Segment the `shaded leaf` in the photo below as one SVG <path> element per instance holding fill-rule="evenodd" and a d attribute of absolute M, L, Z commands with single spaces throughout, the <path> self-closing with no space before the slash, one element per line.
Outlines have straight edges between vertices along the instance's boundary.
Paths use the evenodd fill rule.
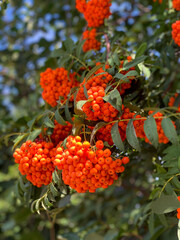
<path fill-rule="evenodd" d="M 162 214 L 174 211 L 175 210 L 178 208 L 180 208 L 180 203 L 176 196 L 174 195 L 166 195 L 162 193 L 160 197 L 156 200 L 152 202 L 151 207 L 151 208 L 153 212 L 158 214 Z"/>
<path fill-rule="evenodd" d="M 52 193 L 54 197 L 58 196 L 59 194 L 58 190 L 56 188 L 52 182 L 49 186 L 50 186 L 51 193 Z"/>
<path fill-rule="evenodd" d="M 67 125 L 65 120 L 63 118 L 59 113 L 59 110 L 56 110 L 55 114 L 55 118 L 58 123 L 64 126 L 65 125 Z"/>
<path fill-rule="evenodd" d="M 131 119 L 128 124 L 126 130 L 126 134 L 128 143 L 134 148 L 139 151 L 141 151 L 141 150 L 138 139 L 137 138 L 133 123 L 133 119 Z"/>
<path fill-rule="evenodd" d="M 119 131 L 118 124 L 118 122 L 116 123 L 112 126 L 111 133 L 112 139 L 116 147 L 122 151 L 126 150 L 124 149 L 124 145 L 121 138 Z"/>
<path fill-rule="evenodd" d="M 141 57 L 139 56 L 143 55 L 147 48 L 147 43 L 145 42 L 141 44 L 136 53 L 136 57 L 134 58 Z"/>
<path fill-rule="evenodd" d="M 44 120 L 44 124 L 48 127 L 53 128 L 55 127 L 53 121 L 48 118 L 50 117 L 46 117 Z"/>
<path fill-rule="evenodd" d="M 173 144 L 178 145 L 179 141 L 178 143 L 178 139 L 176 131 L 174 126 L 172 122 L 169 118 L 164 118 L 161 123 L 161 125 L 163 129 L 164 133 L 166 136 Z"/>
<path fill-rule="evenodd" d="M 147 137 L 151 143 L 155 148 L 157 148 L 159 139 L 157 131 L 157 127 L 155 119 L 153 117 L 149 117 L 144 123 L 144 130 Z"/>
<path fill-rule="evenodd" d="M 25 137 L 29 135 L 29 133 L 25 133 L 27 134 L 20 135 L 12 141 L 14 142 L 13 149 L 11 150 L 14 150 Z"/>
<path fill-rule="evenodd" d="M 142 62 L 148 57 L 143 55 L 139 57 L 138 57 L 131 61 L 127 63 L 123 66 L 123 70 L 127 70 L 131 68 L 132 67 L 133 67 Z"/>
<path fill-rule="evenodd" d="M 150 234 L 153 235 L 154 233 L 154 213 L 152 213 L 149 218 L 149 223 L 148 223 Z"/>
<path fill-rule="evenodd" d="M 116 89 L 113 90 L 107 95 L 103 98 L 105 101 L 109 103 L 116 109 L 120 112 L 121 112 L 122 108 L 122 101 L 119 91 Z"/>
<path fill-rule="evenodd" d="M 95 135 L 99 129 L 107 125 L 109 123 L 102 122 L 100 122 L 96 124 L 91 134 L 90 138 L 90 142 L 91 144 L 93 140 Z"/>
<path fill-rule="evenodd" d="M 102 67 L 103 67 L 103 64 L 99 64 L 101 65 L 98 65 L 93 68 L 89 71 L 85 77 L 85 78 L 87 82 L 89 78 L 98 70 Z"/>
<path fill-rule="evenodd" d="M 41 129 L 36 129 L 30 133 L 27 139 L 28 140 L 34 141 L 39 135 L 41 133 Z"/>
<path fill-rule="evenodd" d="M 73 123 L 72 118 L 70 113 L 68 105 L 69 103 L 69 101 L 66 101 L 65 108 L 65 114 L 67 121 L 71 123 L 72 125 Z"/>

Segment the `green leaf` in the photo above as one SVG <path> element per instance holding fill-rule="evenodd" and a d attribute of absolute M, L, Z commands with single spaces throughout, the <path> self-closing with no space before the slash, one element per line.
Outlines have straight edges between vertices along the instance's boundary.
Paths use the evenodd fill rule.
<path fill-rule="evenodd" d="M 118 127 L 118 122 L 117 122 L 112 126 L 111 133 L 112 139 L 116 147 L 122 151 L 126 150 L 124 149 L 124 145 L 121 138 Z"/>
<path fill-rule="evenodd" d="M 67 52 L 71 54 L 73 50 L 74 46 L 74 42 L 71 38 L 67 38 L 63 43 L 67 51 Z"/>
<path fill-rule="evenodd" d="M 29 131 L 31 131 L 34 124 L 35 124 L 37 116 L 35 116 L 32 120 L 28 121 L 27 124 L 29 128 Z"/>
<path fill-rule="evenodd" d="M 58 49 L 54 50 L 52 53 L 51 51 L 50 57 L 54 58 L 58 57 L 62 57 L 62 56 L 66 55 L 65 51 L 61 49 Z"/>
<path fill-rule="evenodd" d="M 20 135 L 12 141 L 14 142 L 13 149 L 11 150 L 14 150 L 25 137 L 29 135 L 29 133 L 25 133 L 27 134 Z"/>
<path fill-rule="evenodd" d="M 116 65 L 118 68 L 120 65 L 120 61 L 117 53 L 115 52 L 112 57 L 113 61 Z"/>
<path fill-rule="evenodd" d="M 144 130 L 147 137 L 153 146 L 156 148 L 158 147 L 158 143 L 159 139 L 157 131 L 157 127 L 155 119 L 153 117 L 149 117 L 144 123 Z"/>
<path fill-rule="evenodd" d="M 58 123 L 64 126 L 67 125 L 65 120 L 63 118 L 59 113 L 59 110 L 56 110 L 55 114 L 55 118 Z"/>
<path fill-rule="evenodd" d="M 30 133 L 27 139 L 28 140 L 34 141 L 39 135 L 41 133 L 41 129 L 36 129 Z"/>
<path fill-rule="evenodd" d="M 60 179 L 58 175 L 56 170 L 55 170 L 52 175 L 53 179 L 56 184 L 58 184 L 59 181 L 60 183 Z"/>
<path fill-rule="evenodd" d="M 134 148 L 139 151 L 141 151 L 141 150 L 138 139 L 137 138 L 133 123 L 133 119 L 131 119 L 128 124 L 126 130 L 126 134 L 128 143 Z"/>
<path fill-rule="evenodd" d="M 140 57 L 142 55 L 143 55 L 147 48 L 147 42 L 146 44 L 145 42 L 141 44 L 136 53 L 136 54 L 135 58 Z"/>
<path fill-rule="evenodd" d="M 44 120 L 44 123 L 47 127 L 54 128 L 55 126 L 52 120 L 48 117 L 47 116 Z"/>
<path fill-rule="evenodd" d="M 153 235 L 154 233 L 154 213 L 151 213 L 150 217 L 149 218 L 149 223 L 148 223 L 150 234 Z"/>
<path fill-rule="evenodd" d="M 59 194 L 58 190 L 56 188 L 52 182 L 49 186 L 50 186 L 51 193 L 52 193 L 54 197 L 58 196 Z"/>
<path fill-rule="evenodd" d="M 180 170 L 180 156 L 178 159 L 178 167 Z"/>
<path fill-rule="evenodd" d="M 174 195 L 166 195 L 162 193 L 160 197 L 161 198 L 159 198 L 151 203 L 151 208 L 154 213 L 158 214 L 162 214 L 174 211 L 175 210 L 178 208 L 180 208 L 180 203 L 176 196 Z"/>
<path fill-rule="evenodd" d="M 166 227 L 168 227 L 168 224 L 166 218 L 164 214 L 159 214 L 158 216 L 162 224 Z"/>
<path fill-rule="evenodd" d="M 83 86 L 84 90 L 84 94 L 87 99 L 88 99 L 87 89 L 86 88 L 85 83 Z"/>
<path fill-rule="evenodd" d="M 90 142 L 91 144 L 93 140 L 95 135 L 99 129 L 100 129 L 108 124 L 109 123 L 102 122 L 100 122 L 96 124 L 91 134 L 90 138 Z"/>
<path fill-rule="evenodd" d="M 121 112 L 122 108 L 122 101 L 119 91 L 116 89 L 113 90 L 107 95 L 103 98 L 105 101 L 109 103 L 116 109 L 120 112 Z"/>
<path fill-rule="evenodd" d="M 90 77 L 97 71 L 104 66 L 102 65 L 104 64 L 99 64 L 101 65 L 98 65 L 93 68 L 89 71 L 85 77 L 86 81 L 87 82 Z"/>
<path fill-rule="evenodd" d="M 52 207 L 53 205 L 49 200 L 47 196 L 45 196 L 43 200 L 44 204 L 49 207 Z"/>
<path fill-rule="evenodd" d="M 83 40 L 79 42 L 76 49 L 76 54 L 78 58 L 79 58 L 82 52 L 82 48 L 86 40 Z"/>
<path fill-rule="evenodd" d="M 123 70 L 127 70 L 130 69 L 130 68 L 135 66 L 144 61 L 144 60 L 148 57 L 143 55 L 139 57 L 138 57 L 131 61 L 127 63 L 123 66 Z"/>
<path fill-rule="evenodd" d="M 124 75 L 123 76 L 121 79 L 121 80 L 126 80 L 127 79 L 129 83 L 129 81 L 128 77 L 133 77 L 138 75 L 138 72 L 134 70 L 130 70 L 132 71 L 129 71 Z M 126 82 L 124 81 L 121 83 Z"/>
<path fill-rule="evenodd" d="M 72 118 L 70 113 L 68 103 L 69 105 L 69 101 L 66 101 L 65 108 L 65 114 L 67 121 L 71 123 L 72 125 L 73 123 Z"/>
<path fill-rule="evenodd" d="M 20 176 L 19 181 L 19 185 L 22 191 L 24 192 L 28 191 L 27 190 L 24 183 L 23 178 L 24 177 Z"/>
<path fill-rule="evenodd" d="M 161 125 L 163 129 L 164 133 L 166 136 L 173 144 L 178 145 L 179 143 L 177 134 L 174 126 L 172 122 L 169 118 L 164 118 L 161 123 Z"/>
<path fill-rule="evenodd" d="M 35 204 L 35 208 L 38 214 L 40 214 L 40 208 L 39 210 L 40 206 L 41 199 L 38 199 Z"/>
<path fill-rule="evenodd" d="M 108 231 L 104 237 L 104 240 L 114 240 L 115 238 L 116 236 L 117 238 L 118 232 L 119 234 L 118 230 L 115 230 L 112 229 L 108 230 Z"/>
<path fill-rule="evenodd" d="M 82 110 L 83 105 L 89 100 L 80 100 L 79 102 L 78 100 L 76 107 L 78 110 Z"/>

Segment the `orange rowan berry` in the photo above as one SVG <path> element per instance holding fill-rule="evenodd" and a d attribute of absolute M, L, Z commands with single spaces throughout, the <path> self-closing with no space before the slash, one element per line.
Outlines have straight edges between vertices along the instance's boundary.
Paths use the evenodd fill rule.
<path fill-rule="evenodd" d="M 129 163 L 129 158 L 127 157 L 123 157 L 122 159 L 122 163 L 125 164 Z"/>
<path fill-rule="evenodd" d="M 176 21 L 176 22 L 172 24 L 172 38 L 173 38 L 175 43 L 179 46 L 180 46 L 180 20 Z"/>
<path fill-rule="evenodd" d="M 99 149 L 103 149 L 104 148 L 104 144 L 103 141 L 99 140 L 96 142 L 96 147 Z"/>
<path fill-rule="evenodd" d="M 173 7 L 174 9 L 178 11 L 180 11 L 180 1 L 178 0 L 174 0 L 172 1 Z"/>
<path fill-rule="evenodd" d="M 118 177 L 117 173 L 124 172 L 124 167 L 116 171 L 116 164 L 114 160 L 112 163 L 112 158 L 110 157 L 103 158 L 104 150 L 100 149 L 91 148 L 90 144 L 86 141 L 81 144 L 79 150 L 77 151 L 72 150 L 73 147 L 76 147 L 77 142 L 75 137 L 67 137 L 67 149 L 62 152 L 57 146 L 58 152 L 57 150 L 56 155 L 54 158 L 54 164 L 58 169 L 62 170 L 62 178 L 65 184 L 69 185 L 70 187 L 74 189 L 78 192 L 87 192 L 85 191 L 94 192 L 98 188 L 102 187 L 105 188 L 113 184 L 113 183 Z M 77 152 L 81 150 L 81 154 L 79 156 Z M 102 149 L 103 141 L 100 145 Z M 109 156 L 109 150 L 108 150 L 107 152 Z"/>
<path fill-rule="evenodd" d="M 70 92 L 71 88 L 78 86 L 78 82 L 76 79 L 76 73 L 70 73 L 68 76 L 68 71 L 63 68 L 58 68 L 54 70 L 50 69 L 52 68 L 47 68 L 46 71 L 41 73 L 40 76 L 40 84 L 43 90 L 42 95 L 43 99 L 50 105 L 53 107 L 55 107 L 60 96 L 62 98 L 61 102 L 68 98 L 67 97 Z M 73 101 L 73 97 L 72 98 L 71 96 L 70 101 Z"/>
<path fill-rule="evenodd" d="M 83 51 L 86 52 L 90 50 L 99 50 L 100 48 L 101 42 L 100 42 L 96 40 L 97 32 L 96 34 L 96 30 L 95 28 L 91 30 L 86 30 L 83 34 L 83 39 L 87 39 L 86 40 L 84 43 L 83 47 Z"/>
<path fill-rule="evenodd" d="M 19 148 L 21 149 L 16 149 L 14 154 L 13 155 L 15 159 L 15 162 L 19 164 L 19 171 L 20 171 L 22 175 L 26 175 L 27 180 L 31 182 L 34 186 L 40 187 L 43 185 L 48 185 L 52 180 L 52 173 L 54 170 L 54 166 L 52 162 L 54 157 L 54 145 L 52 144 L 48 144 L 42 140 L 40 144 L 37 142 L 32 142 L 29 140 L 22 144 L 23 145 Z M 59 164 L 59 159 L 56 159 L 56 163 Z M 48 176 L 48 178 L 45 177 Z"/>

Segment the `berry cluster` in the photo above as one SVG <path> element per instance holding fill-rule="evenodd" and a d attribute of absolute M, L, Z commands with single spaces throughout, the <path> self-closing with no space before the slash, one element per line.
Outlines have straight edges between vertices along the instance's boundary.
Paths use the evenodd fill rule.
<path fill-rule="evenodd" d="M 108 149 L 103 150 L 104 146 L 102 141 L 96 141 L 96 147 L 93 148 L 88 141 L 81 142 L 81 136 L 72 137 L 74 136 L 68 136 L 66 145 L 67 149 L 64 151 L 61 147 L 57 148 L 55 157 L 54 164 L 58 169 L 62 170 L 62 176 L 64 183 L 68 185 L 72 188 L 76 190 L 77 192 L 82 193 L 87 191 L 91 192 L 95 192 L 97 188 L 106 188 L 113 184 L 114 180 L 118 180 L 118 173 L 124 172 L 125 168 L 122 164 L 126 164 L 130 161 L 128 157 L 124 157 L 121 159 L 117 159 L 114 161 L 111 156 L 111 151 Z"/>
<path fill-rule="evenodd" d="M 86 0 L 76 0 L 76 8 L 79 12 L 84 13 L 86 9 Z"/>
<path fill-rule="evenodd" d="M 96 34 L 96 30 L 95 28 L 91 30 L 86 30 L 83 34 L 83 39 L 87 39 L 86 40 L 83 46 L 83 51 L 86 52 L 93 49 L 94 50 L 99 50 L 100 48 L 101 42 L 97 41 L 96 38 L 97 32 Z"/>
<path fill-rule="evenodd" d="M 172 38 L 173 38 L 175 43 L 179 46 L 180 46 L 180 20 L 176 21 L 176 22 L 172 24 Z"/>
<path fill-rule="evenodd" d="M 110 11 L 110 7 L 111 5 L 110 0 L 91 0 L 86 3 L 86 1 L 80 0 L 76 0 L 76 8 L 82 13 L 83 13 L 86 20 L 88 24 L 88 27 L 98 27 L 104 24 L 104 19 L 108 18 L 111 14 Z"/>
<path fill-rule="evenodd" d="M 41 73 L 40 76 L 41 76 L 40 80 L 40 84 L 43 89 L 42 96 L 45 101 L 50 105 L 53 107 L 55 107 L 59 98 L 62 98 L 61 102 L 63 102 L 66 98 L 67 100 L 67 96 L 72 88 L 78 85 L 78 83 L 75 76 L 76 76 L 76 73 L 70 73 L 68 77 L 68 71 L 63 68 L 58 68 L 54 70 L 50 68 L 47 68 L 46 71 Z M 73 101 L 73 97 L 72 98 L 71 96 L 70 101 Z"/>
<path fill-rule="evenodd" d="M 53 134 L 52 132 L 51 139 L 52 141 L 55 145 L 56 146 L 59 142 L 64 140 L 69 134 L 72 129 L 72 124 L 67 121 L 66 122 L 67 125 L 63 125 L 59 124 L 55 119 L 54 123 L 55 127 L 53 130 Z"/>
<path fill-rule="evenodd" d="M 110 103 L 106 103 L 103 99 L 105 95 L 105 90 L 107 86 L 108 83 L 113 82 L 114 82 L 112 75 L 108 73 L 104 73 L 104 71 L 101 67 L 87 82 L 83 81 L 80 85 L 80 86 L 76 99 L 77 101 L 86 99 L 84 92 L 84 86 L 83 88 L 84 84 L 87 90 L 88 99 L 89 101 L 83 105 L 82 109 L 85 113 L 87 117 L 88 120 L 96 121 L 99 120 L 103 120 L 106 122 L 112 121 L 112 120 L 116 119 L 118 112 Z M 131 81 L 135 78 L 133 77 L 129 77 L 129 83 L 123 83 L 117 88 L 121 95 L 125 93 L 125 90 L 131 87 Z M 120 70 L 120 73 L 124 75 L 128 72 L 135 69 L 133 67 L 126 71 Z M 121 61 L 120 69 L 124 66 L 123 65 L 124 61 Z M 132 57 L 127 57 L 127 61 L 131 61 Z M 106 69 L 110 68 L 108 67 L 110 66 L 106 65 Z M 101 63 L 96 63 L 97 66 Z"/>
<path fill-rule="evenodd" d="M 29 140 L 24 143 L 23 143 L 21 147 L 16 149 L 13 155 L 14 159 L 15 157 L 15 162 L 19 164 L 19 171 L 20 171 L 22 175 L 26 175 L 27 180 L 31 182 L 34 186 L 41 187 L 44 183 L 44 185 L 48 185 L 52 180 L 52 173 L 54 170 L 54 166 L 52 162 L 53 152 L 54 152 L 53 147 L 54 147 L 53 143 L 41 141 L 39 142 L 32 142 Z"/>
<path fill-rule="evenodd" d="M 174 9 L 178 11 L 180 11 L 180 0 L 174 0 L 172 1 L 173 7 Z"/>
<path fill-rule="evenodd" d="M 118 112 L 110 103 L 105 103 L 103 99 L 104 95 L 105 97 L 105 92 L 103 87 L 97 86 L 95 87 L 91 87 L 88 91 L 88 100 L 90 100 L 90 102 L 85 103 L 82 108 L 86 115 L 88 120 L 92 120 L 97 121 L 98 119 L 103 120 L 106 122 L 112 121 L 116 116 L 117 116 Z"/>
<path fill-rule="evenodd" d="M 94 75 L 92 75 L 90 79 L 86 82 L 86 79 L 80 84 L 78 92 L 76 97 L 76 101 L 85 100 L 86 100 L 86 97 L 84 93 L 84 85 L 88 92 L 89 89 L 90 90 L 91 87 L 95 87 L 99 86 L 103 88 L 104 89 L 106 88 L 107 84 L 108 83 L 112 80 L 112 76 L 109 74 L 104 72 L 102 68 L 100 68 L 100 69 L 96 71 Z M 99 61 L 97 64 L 96 62 L 96 66 L 100 65 Z M 106 65 L 106 69 L 110 66 Z M 97 75 L 99 76 L 94 76 Z"/>
<path fill-rule="evenodd" d="M 168 105 L 169 106 L 171 107 L 174 106 L 175 101 L 178 96 L 178 93 L 174 93 L 176 94 L 170 98 Z M 178 108 L 178 112 L 180 112 L 180 104 L 179 102 Z"/>
<path fill-rule="evenodd" d="M 118 126 L 119 128 L 118 129 L 122 140 L 123 142 L 126 138 L 126 130 L 129 120 L 133 118 L 138 119 L 133 121 L 134 128 L 136 133 L 137 137 L 143 139 L 148 143 L 150 143 L 144 131 L 144 121 L 147 120 L 140 115 L 136 115 L 135 117 L 135 113 L 131 112 L 129 108 L 124 108 L 124 106 L 122 106 L 122 110 L 123 110 L 121 117 L 119 119 Z M 103 141 L 107 141 L 110 146 L 114 144 L 113 143 L 111 135 L 111 129 L 114 124 L 115 123 L 112 123 L 105 126 L 98 130 L 97 135 L 96 133 L 96 138 Z M 169 142 L 168 138 L 166 137 L 164 133 L 161 125 L 163 114 L 161 113 L 157 113 L 152 117 L 155 117 L 156 124 L 157 126 L 157 130 L 159 138 L 159 143 L 163 143 L 165 144 Z M 149 115 L 153 113 L 153 111 L 149 111 Z M 173 122 L 174 126 L 176 125 Z"/>

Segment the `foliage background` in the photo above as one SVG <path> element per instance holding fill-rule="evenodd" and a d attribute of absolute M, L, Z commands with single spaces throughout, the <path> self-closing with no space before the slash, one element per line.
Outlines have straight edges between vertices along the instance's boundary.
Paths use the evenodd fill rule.
<path fill-rule="evenodd" d="M 57 62 L 50 55 L 51 51 L 60 47 L 65 39 L 69 37 L 76 41 L 80 38 L 85 24 L 83 17 L 75 8 L 75 0 L 50 1 L 16 0 L 9 3 L 6 10 L 1 9 L 0 16 L 0 125 L 1 136 L 0 183 L 0 207 L 1 211 L 0 218 L 0 239 L 4 240 L 45 239 L 50 239 L 51 225 L 46 214 L 32 214 L 28 207 L 18 200 L 15 187 L 19 176 L 17 168 L 13 161 L 12 154 L 13 137 L 6 135 L 12 133 L 23 132 L 27 122 L 31 120 L 37 112 L 44 109 L 44 103 L 41 97 L 41 90 L 39 84 L 39 74 L 48 67 L 57 68 Z M 177 226 L 176 211 L 169 213 L 167 221 L 163 217 L 153 216 L 149 220 L 149 198 L 153 197 L 151 194 L 155 177 L 154 172 L 162 171 L 159 156 L 162 156 L 163 146 L 159 146 L 157 152 L 152 146 L 145 144 L 142 153 L 132 153 L 132 159 L 119 186 L 114 186 L 104 191 L 99 191 L 95 194 L 73 194 L 70 204 L 58 215 L 54 227 L 59 240 L 64 238 L 76 240 L 80 238 L 87 240 L 94 239 L 107 240 L 120 239 L 124 240 L 149 239 L 177 239 Z M 148 82 L 147 94 L 153 99 L 148 105 L 153 106 L 156 102 L 160 103 L 160 107 L 167 105 L 169 98 L 179 89 L 180 81 L 180 70 L 178 66 L 180 53 L 179 49 L 173 42 L 171 36 L 171 25 L 180 15 L 168 7 L 171 2 L 164 0 L 162 5 L 148 1 L 123 1 L 117 0 L 112 2 L 112 10 L 113 14 L 106 23 L 106 30 L 119 39 L 120 55 L 136 53 L 137 48 L 142 42 L 147 42 L 148 46 L 146 53 L 151 60 L 144 69 L 144 74 Z"/>

